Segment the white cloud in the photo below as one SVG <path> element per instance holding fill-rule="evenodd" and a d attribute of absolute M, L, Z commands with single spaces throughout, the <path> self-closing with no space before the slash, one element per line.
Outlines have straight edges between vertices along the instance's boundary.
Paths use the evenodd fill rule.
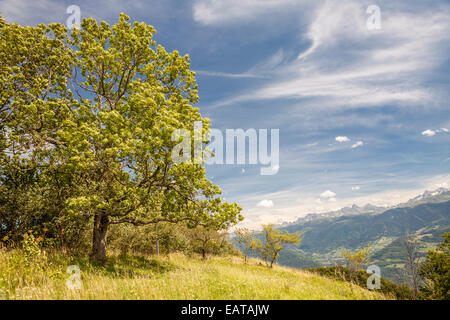
<path fill-rule="evenodd" d="M 267 200 L 265 199 L 261 201 L 257 204 L 257 207 L 267 208 L 271 208 L 274 207 L 274 204 L 272 200 Z"/>
<path fill-rule="evenodd" d="M 422 132 L 422 135 L 430 137 L 434 136 L 438 133 L 449 133 L 450 131 L 449 129 L 445 128 L 439 128 L 441 129 L 434 130 L 428 129 Z"/>
<path fill-rule="evenodd" d="M 353 149 L 360 147 L 364 145 L 364 142 L 362 141 L 358 141 L 350 147 Z"/>
<path fill-rule="evenodd" d="M 354 186 L 350 189 L 352 189 L 352 191 L 359 191 L 360 189 L 360 187 L 358 186 Z"/>
<path fill-rule="evenodd" d="M 326 198 L 331 199 L 329 198 L 334 198 L 336 197 L 336 193 L 333 192 L 329 190 L 328 190 L 324 192 L 319 196 L 322 198 Z"/>
<path fill-rule="evenodd" d="M 350 140 L 348 137 L 344 136 L 339 136 L 335 138 L 335 140 L 341 143 L 345 142 L 349 142 Z"/>
<path fill-rule="evenodd" d="M 422 135 L 431 137 L 432 136 L 433 136 L 437 133 L 434 131 L 429 129 L 424 131 L 423 130 Z"/>
<path fill-rule="evenodd" d="M 196 21 L 206 25 L 223 25 L 240 21 L 247 22 L 258 18 L 263 15 L 271 14 L 275 11 L 286 11 L 289 7 L 296 6 L 308 1 L 290 0 L 198 0 L 194 2 L 193 11 L 193 16 Z"/>

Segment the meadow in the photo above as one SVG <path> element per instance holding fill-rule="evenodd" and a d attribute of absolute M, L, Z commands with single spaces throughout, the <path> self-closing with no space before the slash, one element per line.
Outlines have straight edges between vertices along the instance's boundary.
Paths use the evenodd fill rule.
<path fill-rule="evenodd" d="M 109 299 L 135 299 L 166 300 L 179 299 L 183 300 L 254 299 L 294 300 L 299 299 L 336 299 L 340 300 L 369 299 L 387 299 L 391 298 L 347 282 L 337 281 L 300 270 L 277 266 L 270 268 L 257 259 L 251 259 L 246 265 L 239 256 L 213 257 L 203 260 L 196 256 L 189 257 L 181 254 L 173 254 L 162 256 L 140 256 L 113 254 L 109 256 L 106 264 L 102 266 L 94 264 L 85 256 L 71 257 L 56 253 L 41 254 L 38 258 L 29 259 L 28 253 L 18 250 L 7 251 L 3 249 L 0 253 L 0 296 L 4 299 L 84 299 L 88 300 Z M 81 289 L 70 289 L 66 280 L 71 276 L 67 272 L 68 265 L 77 265 L 80 269 Z"/>

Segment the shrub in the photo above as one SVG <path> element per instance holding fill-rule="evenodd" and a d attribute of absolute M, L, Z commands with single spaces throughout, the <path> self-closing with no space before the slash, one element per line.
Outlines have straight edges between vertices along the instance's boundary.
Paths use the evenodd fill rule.
<path fill-rule="evenodd" d="M 311 268 L 306 270 L 324 276 L 334 279 L 344 281 L 351 282 L 363 288 L 367 288 L 367 279 L 372 275 L 360 269 L 354 271 L 348 268 L 341 266 L 335 266 L 331 267 L 327 267 Z M 397 299 L 404 300 L 411 300 L 413 297 L 413 290 L 405 285 L 399 285 L 381 276 L 381 287 L 379 291 L 384 294 L 393 296 Z"/>

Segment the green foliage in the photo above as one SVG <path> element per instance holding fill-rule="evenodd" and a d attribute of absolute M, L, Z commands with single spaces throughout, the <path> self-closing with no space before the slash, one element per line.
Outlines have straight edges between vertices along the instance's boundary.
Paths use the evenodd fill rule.
<path fill-rule="evenodd" d="M 7 251 L 0 246 L 0 299 L 3 293 L 3 298 L 7 299 L 12 298 L 17 294 L 29 288 L 46 284 L 49 281 L 61 281 L 64 277 L 64 270 L 54 266 L 58 263 L 42 248 L 42 243 L 46 240 L 41 236 L 36 237 L 36 232 L 28 231 L 24 236 L 17 249 Z"/>
<path fill-rule="evenodd" d="M 348 268 L 352 270 L 355 270 L 364 265 L 368 265 L 370 258 L 369 254 L 370 250 L 370 246 L 368 244 L 367 247 L 363 249 L 361 249 L 353 253 L 346 250 L 345 249 L 342 255 L 344 257 L 348 260 Z"/>
<path fill-rule="evenodd" d="M 216 231 L 216 230 L 203 227 L 198 227 L 189 231 L 189 237 L 191 241 L 191 247 L 193 252 L 200 254 L 205 261 L 208 255 L 215 255 L 238 254 L 235 250 L 226 233 Z"/>
<path fill-rule="evenodd" d="M 129 253 L 146 254 L 156 254 L 156 244 L 159 240 L 159 249 L 161 254 L 167 254 L 171 252 L 179 252 L 188 253 L 190 249 L 190 242 L 188 236 L 188 228 L 182 223 L 178 224 L 160 223 L 161 224 L 136 227 L 132 225 L 125 224 L 117 225 L 113 225 L 110 230 L 108 239 L 111 249 L 117 249 L 124 255 Z"/>
<path fill-rule="evenodd" d="M 424 263 L 420 266 L 419 275 L 425 280 L 425 284 L 421 289 L 424 299 L 449 300 L 450 298 L 450 232 L 443 235 L 444 240 L 436 250 L 430 250 Z"/>
<path fill-rule="evenodd" d="M 134 254 L 155 255 L 157 252 L 157 242 L 159 242 L 159 251 L 161 255 L 165 255 L 177 252 L 191 256 L 195 254 L 200 254 L 205 260 L 207 256 L 214 255 L 236 255 L 239 253 L 234 248 L 226 233 L 212 229 L 208 229 L 201 226 L 194 228 L 189 228 L 186 223 L 173 224 L 169 223 L 161 223 L 154 225 L 142 226 L 137 228 L 131 225 L 124 224 L 112 226 L 109 235 L 110 248 L 119 251 L 124 257 L 128 254 Z"/>
<path fill-rule="evenodd" d="M 280 251 L 288 244 L 296 244 L 301 243 L 302 239 L 299 233 L 289 234 L 291 233 L 281 233 L 279 229 L 275 229 L 273 224 L 263 225 L 262 237 L 264 241 L 261 250 L 261 255 L 262 259 L 269 263 L 271 268 L 279 256 Z"/>
<path fill-rule="evenodd" d="M 319 267 L 321 264 L 308 254 L 307 254 L 299 248 L 294 245 L 287 245 L 280 253 L 279 257 L 276 262 L 280 265 L 292 267 L 302 269 Z"/>
<path fill-rule="evenodd" d="M 345 267 L 341 266 L 334 266 L 332 267 L 322 267 L 307 269 L 308 271 L 337 280 L 349 282 L 354 283 L 359 286 L 363 288 L 367 288 L 367 279 L 372 275 L 362 270 L 357 270 L 355 271 Z M 414 293 L 412 289 L 405 285 L 399 285 L 381 276 L 381 285 L 379 291 L 384 294 L 392 296 L 400 300 L 408 300 L 412 299 Z"/>
<path fill-rule="evenodd" d="M 250 251 L 257 251 L 261 249 L 262 247 L 262 243 L 260 239 L 256 238 L 255 232 L 250 230 L 246 228 L 239 228 L 235 230 L 235 232 L 236 240 L 239 248 L 240 248 L 244 255 L 244 262 L 247 263 L 248 255 Z"/>
<path fill-rule="evenodd" d="M 345 249 L 342 255 L 342 256 L 347 259 L 348 263 L 347 266 L 350 271 L 350 281 L 354 281 L 357 269 L 364 265 L 370 264 L 369 263 L 369 254 L 370 248 L 368 244 L 367 247 L 363 249 L 357 250 L 357 251 L 353 253 L 346 250 Z"/>
<path fill-rule="evenodd" d="M 44 240 L 40 237 L 36 238 L 33 232 L 29 231 L 29 233 L 25 234 L 22 243 L 22 251 L 24 254 L 25 262 L 25 266 L 29 268 L 40 268 L 45 264 L 47 259 L 45 251 L 42 251 L 39 244 Z"/>
<path fill-rule="evenodd" d="M 225 202 L 220 198 L 221 190 L 207 179 L 204 165 L 196 163 L 173 163 L 172 152 L 178 141 L 171 141 L 174 130 L 184 129 L 192 132 L 196 121 L 201 121 L 205 136 L 210 124 L 194 106 L 198 101 L 198 91 L 194 72 L 190 70 L 190 60 L 188 55 L 181 56 L 178 51 L 168 52 L 152 38 L 155 30 L 152 26 L 137 22 L 131 23 L 125 14 L 121 14 L 118 23 L 112 26 L 92 19 L 84 19 L 80 29 L 74 29 L 69 36 L 64 25 L 56 23 L 34 27 L 24 27 L 1 20 L 0 41 L 0 179 L 0 235 L 18 239 L 27 228 L 48 228 L 50 234 L 63 250 L 77 248 L 77 239 L 85 239 L 89 223 L 92 230 L 92 257 L 101 262 L 106 259 L 106 243 L 108 231 L 112 225 L 127 224 L 138 226 L 167 222 L 174 223 L 185 222 L 192 228 L 201 225 L 215 230 L 226 229 L 242 219 L 238 204 Z"/>

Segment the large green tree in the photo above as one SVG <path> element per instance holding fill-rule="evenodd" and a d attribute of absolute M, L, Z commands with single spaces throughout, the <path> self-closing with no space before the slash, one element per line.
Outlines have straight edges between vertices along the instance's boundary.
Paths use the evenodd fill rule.
<path fill-rule="evenodd" d="M 58 203 L 56 216 L 70 219 L 93 218 L 92 257 L 101 262 L 106 259 L 107 232 L 110 225 L 126 223 L 138 226 L 163 222 L 186 222 L 193 227 L 201 225 L 216 229 L 224 229 L 242 219 L 240 206 L 222 201 L 219 188 L 206 179 L 205 169 L 201 162 L 174 163 L 172 151 L 179 141 L 172 141 L 172 133 L 180 128 L 193 132 L 195 122 L 201 122 L 204 137 L 209 129 L 209 120 L 203 117 L 194 105 L 199 101 L 194 72 L 190 70 L 189 57 L 180 55 L 177 51 L 168 52 L 153 40 L 154 28 L 144 23 L 130 23 L 127 15 L 121 14 L 118 24 L 111 26 L 104 22 L 98 23 L 93 19 L 84 19 L 80 29 L 74 29 L 69 37 L 64 25 L 54 24 L 48 26 L 28 27 L 6 24 L 1 27 L 1 78 L 2 93 L 0 107 L 4 147 L 2 151 L 2 168 L 16 167 L 24 162 L 26 168 L 37 168 L 45 185 L 55 191 L 54 203 Z M 13 150 L 21 150 L 13 156 L 7 155 Z"/>
<path fill-rule="evenodd" d="M 55 158 L 49 157 L 52 148 L 57 149 L 65 144 L 58 137 L 58 133 L 63 127 L 63 121 L 71 116 L 72 95 L 68 87 L 74 60 L 72 51 L 68 44 L 67 29 L 62 24 L 39 25 L 35 27 L 27 26 L 23 27 L 16 24 L 9 24 L 0 18 L 0 197 L 0 233 L 8 233 L 13 241 L 17 241 L 20 234 L 29 228 L 49 222 L 53 216 L 59 216 L 63 211 L 64 196 L 72 194 L 67 183 L 60 183 L 68 178 L 55 176 Z"/>

